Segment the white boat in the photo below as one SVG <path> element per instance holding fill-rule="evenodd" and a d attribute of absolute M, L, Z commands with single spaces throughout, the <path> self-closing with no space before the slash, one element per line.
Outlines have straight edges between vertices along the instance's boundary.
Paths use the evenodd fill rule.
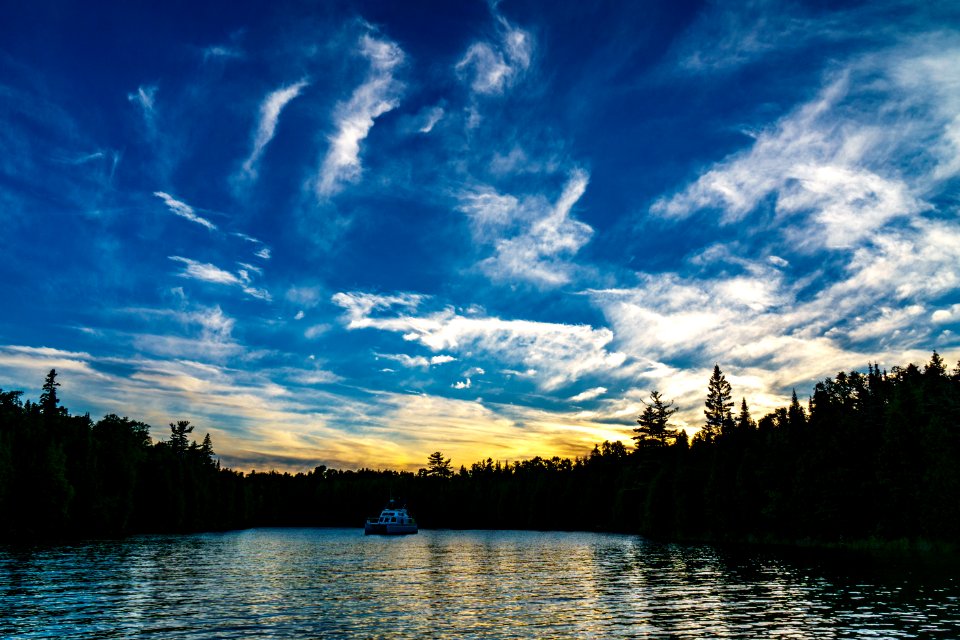
<path fill-rule="evenodd" d="M 418 528 L 415 519 L 409 515 L 405 507 L 401 508 L 397 507 L 394 500 L 390 500 L 389 504 L 382 511 L 379 518 L 368 518 L 365 523 L 364 530 L 365 535 L 396 535 L 417 534 Z"/>

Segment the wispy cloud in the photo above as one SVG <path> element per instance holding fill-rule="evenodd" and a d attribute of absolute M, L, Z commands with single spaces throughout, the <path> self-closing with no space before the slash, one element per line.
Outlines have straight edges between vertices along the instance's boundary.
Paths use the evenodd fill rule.
<path fill-rule="evenodd" d="M 148 131 L 152 134 L 156 134 L 156 113 L 155 104 L 158 87 L 154 85 L 149 85 L 145 86 L 141 85 L 135 92 L 129 93 L 127 97 L 130 102 L 136 104 L 141 110 Z"/>
<path fill-rule="evenodd" d="M 499 42 L 494 43 L 482 41 L 473 43 L 457 63 L 455 68 L 460 77 L 467 79 L 473 92 L 479 94 L 494 95 L 501 94 L 519 78 L 530 66 L 533 49 L 533 40 L 528 32 L 512 25 L 502 16 L 497 15 Z"/>
<path fill-rule="evenodd" d="M 284 296 L 286 300 L 309 309 L 317 306 L 327 295 L 322 287 L 318 286 L 292 286 L 287 291 Z"/>
<path fill-rule="evenodd" d="M 179 275 L 185 278 L 198 280 L 210 283 L 239 287 L 243 292 L 252 297 L 267 301 L 272 300 L 269 292 L 264 289 L 251 286 L 251 279 L 249 273 L 242 269 L 237 273 L 230 272 L 209 263 L 205 263 L 179 256 L 169 256 L 169 259 L 181 263 L 185 266 Z"/>
<path fill-rule="evenodd" d="M 936 194 L 946 178 L 960 171 L 960 141 L 950 137 L 960 96 L 955 73 L 947 62 L 960 52 L 959 44 L 949 39 L 943 42 L 914 44 L 858 60 L 834 75 L 817 97 L 758 134 L 750 148 L 723 159 L 675 195 L 658 199 L 650 209 L 655 214 L 680 220 L 700 211 L 716 212 L 720 224 L 733 224 L 762 209 L 768 198 L 774 201 L 776 217 L 772 224 L 785 230 L 785 238 L 794 246 L 841 248 L 854 247 L 869 239 L 874 231 L 896 219 L 915 216 L 931 208 L 927 198 Z M 804 224 L 784 224 L 791 218 L 799 218 Z"/>
<path fill-rule="evenodd" d="M 180 275 L 183 277 L 195 279 L 213 283 L 231 285 L 241 285 L 243 282 L 239 276 L 231 272 L 219 268 L 214 265 L 207 263 L 203 263 L 190 259 L 178 256 L 169 256 L 170 259 L 185 264 L 184 270 Z"/>
<path fill-rule="evenodd" d="M 260 119 L 253 140 L 253 146 L 250 154 L 243 164 L 242 169 L 245 176 L 250 179 L 255 178 L 257 171 L 256 166 L 265 148 L 274 136 L 278 120 L 282 111 L 287 104 L 299 95 L 308 84 L 307 80 L 302 80 L 294 84 L 283 87 L 270 93 L 262 102 L 260 108 Z"/>
<path fill-rule="evenodd" d="M 245 233 L 233 231 L 231 235 L 238 237 L 250 243 L 257 245 L 261 245 L 259 249 L 252 254 L 264 260 L 269 260 L 271 257 L 271 249 L 264 245 L 263 241 L 256 238 Z M 249 267 L 253 269 L 260 269 L 255 267 Z"/>
<path fill-rule="evenodd" d="M 329 149 L 319 171 L 316 186 L 318 197 L 328 197 L 340 191 L 345 183 L 359 180 L 362 169 L 360 159 L 360 144 L 367 136 L 379 116 L 392 110 L 398 105 L 401 86 L 394 78 L 393 72 L 404 61 L 404 53 L 395 43 L 366 34 L 360 39 L 359 53 L 369 61 L 370 67 L 366 80 L 356 88 L 348 101 L 337 106 L 335 117 L 336 132 L 331 136 Z"/>
<path fill-rule="evenodd" d="M 635 362 L 659 363 L 669 371 L 667 390 L 662 382 L 649 385 L 676 396 L 689 415 L 702 400 L 702 385 L 715 361 L 742 379 L 739 392 L 768 411 L 779 404 L 791 387 L 806 388 L 816 380 L 838 371 L 876 361 L 889 365 L 922 360 L 925 349 L 941 343 L 946 328 L 936 320 L 952 321 L 951 311 L 937 308 L 937 302 L 960 287 L 960 226 L 947 221 L 915 221 L 907 227 L 887 229 L 874 235 L 870 244 L 855 251 L 839 276 L 818 286 L 818 275 L 793 281 L 764 259 L 747 266 L 745 273 L 716 276 L 732 267 L 715 261 L 707 265 L 702 276 L 673 273 L 639 274 L 637 286 L 627 289 L 592 291 L 591 299 L 603 311 L 616 338 L 616 346 Z M 957 344 L 951 333 L 943 347 Z"/>
<path fill-rule="evenodd" d="M 304 332 L 304 337 L 310 340 L 316 339 L 327 333 L 331 328 L 330 324 L 323 323 L 311 325 Z"/>
<path fill-rule="evenodd" d="M 150 328 L 132 333 L 132 344 L 139 353 L 148 353 L 158 357 L 183 358 L 192 360 L 205 359 L 220 361 L 242 355 L 247 350 L 231 335 L 236 323 L 235 319 L 225 314 L 219 306 L 192 306 L 179 309 L 127 309 L 122 311 L 125 315 L 140 318 Z"/>
<path fill-rule="evenodd" d="M 588 326 L 504 319 L 484 316 L 463 316 L 449 309 L 428 313 L 416 313 L 422 297 L 409 294 L 390 296 L 354 292 L 334 294 L 332 301 L 344 309 L 347 329 L 369 328 L 402 334 L 405 340 L 417 342 L 435 351 L 450 351 L 464 354 L 473 353 L 492 358 L 508 367 L 520 365 L 527 369 L 535 369 L 538 384 L 545 389 L 555 389 L 589 374 L 608 373 L 621 366 L 625 359 L 624 354 L 607 349 L 613 339 L 613 333 L 607 329 Z"/>
<path fill-rule="evenodd" d="M 480 267 L 494 280 L 525 281 L 545 288 L 565 284 L 571 280 L 572 267 L 566 260 L 577 253 L 582 246 L 588 242 L 593 232 L 591 227 L 573 218 L 570 211 L 586 190 L 589 178 L 585 171 L 577 169 L 572 172 L 558 200 L 552 204 L 541 196 L 519 199 L 512 196 L 500 194 L 486 187 L 462 193 L 460 209 L 470 216 L 476 242 L 494 245 L 494 255 L 482 261 Z"/>
<path fill-rule="evenodd" d="M 238 48 L 225 45 L 212 45 L 203 49 L 203 57 L 205 62 L 211 60 L 218 59 L 243 58 L 243 52 Z"/>
<path fill-rule="evenodd" d="M 397 354 L 377 353 L 377 357 L 395 361 L 407 368 L 418 368 L 427 369 L 433 366 L 445 364 L 456 361 L 455 357 L 445 354 L 436 355 L 431 357 L 419 356 L 412 356 L 405 354 Z"/>
<path fill-rule="evenodd" d="M 423 134 L 430 133 L 436 125 L 445 115 L 445 109 L 441 106 L 438 105 L 433 107 L 423 110 L 419 116 L 420 122 L 418 132 Z"/>
<path fill-rule="evenodd" d="M 211 230 L 216 230 L 217 226 L 205 218 L 196 214 L 195 210 L 189 205 L 176 199 L 167 193 L 158 191 L 153 194 L 163 200 L 171 212 L 190 221 L 201 225 Z"/>
<path fill-rule="evenodd" d="M 800 5 L 766 0 L 752 0 L 744 3 L 707 5 L 697 20 L 676 45 L 680 68 L 697 73 L 714 73 L 735 68 L 756 61 L 766 55 L 804 46 L 812 42 L 851 37 L 849 31 L 842 28 L 845 22 L 853 23 L 857 19 L 848 14 L 840 13 L 833 15 L 823 12 L 815 18 L 805 16 Z"/>
<path fill-rule="evenodd" d="M 595 399 L 607 393 L 607 388 L 603 387 L 595 387 L 584 391 L 569 398 L 569 401 L 576 403 Z"/>

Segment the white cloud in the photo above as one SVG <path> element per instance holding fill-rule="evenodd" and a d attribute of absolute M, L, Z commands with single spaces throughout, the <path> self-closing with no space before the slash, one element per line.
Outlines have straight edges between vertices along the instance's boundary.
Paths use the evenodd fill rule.
<path fill-rule="evenodd" d="M 170 194 L 158 191 L 153 194 L 162 199 L 171 212 L 190 221 L 201 225 L 211 230 L 215 230 L 218 228 L 212 222 L 196 214 L 195 210 L 187 204 L 174 198 Z"/>
<path fill-rule="evenodd" d="M 679 64 L 682 69 L 698 73 L 715 73 L 748 64 L 774 52 L 803 46 L 814 40 L 828 40 L 842 37 L 844 20 L 848 25 L 862 22 L 854 13 L 820 12 L 813 19 L 802 14 L 801 6 L 764 0 L 730 4 L 718 3 L 706 6 L 697 20 L 678 41 Z"/>
<path fill-rule="evenodd" d="M 555 389 L 590 374 L 611 374 L 625 362 L 624 354 L 607 349 L 614 336 L 610 330 L 583 325 L 573 325 L 461 315 L 450 309 L 424 314 L 415 313 L 423 297 L 410 294 L 387 296 L 354 292 L 334 294 L 333 302 L 345 309 L 347 329 L 370 328 L 402 334 L 405 340 L 417 342 L 435 351 L 449 350 L 455 353 L 479 353 L 502 362 L 507 366 L 518 365 L 535 372 L 538 384 L 545 389 Z"/>
<path fill-rule="evenodd" d="M 136 92 L 128 94 L 128 100 L 140 107 L 148 130 L 151 134 L 155 134 L 156 130 L 156 112 L 155 107 L 156 95 L 158 90 L 158 86 L 145 86 L 141 85 Z"/>
<path fill-rule="evenodd" d="M 168 256 L 172 260 L 184 264 L 184 270 L 178 275 L 182 277 L 212 283 L 239 287 L 243 292 L 252 297 L 267 301 L 272 300 L 269 292 L 264 289 L 250 286 L 251 279 L 248 272 L 241 270 L 237 274 L 222 269 L 210 263 L 205 263 L 179 256 Z"/>
<path fill-rule="evenodd" d="M 178 256 L 169 256 L 170 259 L 184 264 L 185 266 L 181 276 L 213 283 L 231 285 L 242 285 L 242 279 L 232 272 L 226 271 L 208 263 L 201 263 L 191 259 Z"/>
<path fill-rule="evenodd" d="M 874 233 L 897 219 L 914 218 L 932 208 L 927 199 L 937 194 L 946 180 L 960 172 L 960 136 L 953 140 L 960 100 L 960 73 L 953 62 L 960 53 L 960 43 L 933 36 L 928 43 L 904 45 L 881 55 L 864 56 L 834 75 L 816 98 L 755 135 L 752 146 L 717 163 L 679 193 L 656 200 L 650 212 L 681 220 L 701 210 L 717 211 L 720 224 L 736 223 L 773 200 L 776 215 L 769 228 L 782 230 L 783 236 L 793 247 L 807 249 L 856 247 L 871 239 Z"/>
<path fill-rule="evenodd" d="M 292 286 L 286 293 L 284 297 L 289 301 L 309 309 L 316 307 L 321 301 L 324 295 L 324 290 L 318 286 Z"/>
<path fill-rule="evenodd" d="M 398 105 L 400 85 L 393 77 L 393 71 L 404 61 L 403 51 L 394 43 L 364 35 L 360 42 L 360 53 L 370 61 L 370 70 L 364 83 L 355 89 L 349 101 L 338 105 L 335 116 L 336 132 L 331 136 L 329 149 L 319 171 L 316 186 L 318 196 L 327 197 L 340 191 L 345 183 L 358 181 L 362 170 L 360 159 L 360 144 L 367 136 L 379 116 L 392 110 Z"/>
<path fill-rule="evenodd" d="M 960 321 L 960 304 L 952 304 L 948 308 L 935 310 L 931 315 L 931 321 L 936 324 L 943 324 Z"/>
<path fill-rule="evenodd" d="M 256 165 L 265 148 L 274 136 L 279 116 L 286 105 L 300 94 L 301 90 L 308 86 L 307 81 L 302 80 L 294 84 L 279 89 L 272 92 L 265 98 L 260 107 L 260 120 L 253 141 L 253 147 L 250 154 L 243 164 L 243 171 L 249 179 L 256 176 Z"/>
<path fill-rule="evenodd" d="M 472 382 L 469 377 L 464 380 L 455 382 L 451 387 L 455 389 L 460 390 L 470 389 L 472 386 Z"/>
<path fill-rule="evenodd" d="M 237 232 L 235 231 L 230 234 L 254 244 L 262 244 L 262 241 L 243 232 Z"/>
<path fill-rule="evenodd" d="M 312 340 L 328 332 L 331 327 L 329 324 L 324 323 L 311 326 L 304 331 L 304 336 L 308 339 Z"/>
<path fill-rule="evenodd" d="M 242 273 L 241 277 L 245 280 L 249 281 L 249 276 L 247 272 L 253 272 L 259 275 L 263 275 L 263 268 L 243 262 L 236 263 L 244 269 L 238 273 Z"/>
<path fill-rule="evenodd" d="M 925 313 L 924 306 L 915 304 L 901 308 L 881 307 L 876 310 L 877 315 L 869 320 L 854 319 L 855 326 L 845 332 L 845 337 L 856 341 L 875 340 L 881 345 L 889 338 L 896 337 L 898 333 L 913 326 L 917 318 Z"/>
<path fill-rule="evenodd" d="M 471 90 L 475 93 L 492 95 L 501 94 L 519 78 L 530 66 L 533 47 L 532 36 L 527 32 L 511 25 L 502 16 L 498 16 L 500 41 L 496 44 L 485 42 L 473 43 L 454 68 L 461 77 L 469 79 Z"/>
<path fill-rule="evenodd" d="M 468 214 L 470 218 L 474 236 L 479 239 L 491 233 L 501 233 L 513 223 L 521 210 L 520 202 L 515 196 L 500 194 L 491 187 L 487 186 L 483 186 L 460 194 L 460 210 Z"/>
<path fill-rule="evenodd" d="M 423 110 L 419 116 L 421 123 L 418 128 L 418 132 L 423 134 L 430 133 L 436 125 L 444 116 L 445 112 L 444 108 L 438 105 L 428 109 Z"/>
<path fill-rule="evenodd" d="M 499 175 L 519 174 L 556 173 L 560 168 L 563 162 L 553 155 L 549 156 L 544 159 L 532 159 L 520 145 L 514 145 L 506 154 L 495 151 L 489 165 L 490 172 Z"/>
<path fill-rule="evenodd" d="M 261 258 L 268 261 L 271 257 L 271 249 L 267 247 L 263 247 L 254 254 L 256 256 Z"/>
<path fill-rule="evenodd" d="M 205 62 L 211 59 L 220 59 L 239 58 L 243 57 L 243 53 L 239 49 L 223 45 L 215 45 L 204 48 L 203 53 L 203 57 Z"/>
<path fill-rule="evenodd" d="M 603 387 L 596 387 L 584 391 L 569 398 L 569 401 L 576 403 L 595 399 L 607 393 L 607 388 Z"/>
<path fill-rule="evenodd" d="M 820 273 L 792 282 L 767 260 L 738 264 L 747 273 L 727 276 L 719 263 L 706 264 L 702 277 L 673 273 L 639 274 L 636 287 L 589 292 L 595 304 L 603 311 L 616 337 L 614 345 L 631 359 L 627 368 L 669 397 L 676 397 L 692 426 L 697 426 L 697 404 L 702 402 L 702 386 L 714 361 L 740 379 L 740 388 L 734 390 L 766 411 L 779 405 L 790 388 L 808 389 L 815 380 L 874 361 L 895 364 L 924 360 L 922 349 L 934 344 L 942 323 L 956 319 L 954 306 L 938 309 L 933 304 L 960 288 L 960 226 L 951 220 L 916 220 L 907 226 L 874 232 L 871 242 L 853 252 L 843 270 L 824 284 Z M 717 260 L 728 260 L 728 251 L 704 252 Z M 682 371 L 673 363 L 684 362 Z"/>
<path fill-rule="evenodd" d="M 471 89 L 477 93 L 501 93 L 508 77 L 513 73 L 513 69 L 505 60 L 503 54 L 495 50 L 487 43 L 482 42 L 471 45 L 464 56 L 456 65 L 457 71 L 461 73 L 472 71 Z"/>
<path fill-rule="evenodd" d="M 156 356 L 193 359 L 210 359 L 218 361 L 244 354 L 245 350 L 231 335 L 236 321 L 224 313 L 219 306 L 207 307 L 200 306 L 177 309 L 132 308 L 121 310 L 127 315 L 147 325 L 148 329 L 130 333 L 133 345 L 139 353 L 149 353 Z M 114 336 L 111 331 L 107 333 L 113 343 L 124 341 L 126 334 Z"/>
<path fill-rule="evenodd" d="M 422 356 L 410 356 L 406 354 L 392 354 L 378 353 L 377 357 L 395 361 L 407 368 L 422 368 L 426 369 L 432 366 L 446 364 L 457 360 L 455 357 L 445 354 L 436 355 L 429 358 Z"/>
<path fill-rule="evenodd" d="M 299 320 L 303 319 L 305 315 L 303 311 L 301 310 L 296 313 L 296 314 L 294 318 L 295 320 Z"/>
<path fill-rule="evenodd" d="M 588 242 L 593 232 L 591 227 L 573 218 L 571 214 L 572 208 L 586 190 L 589 177 L 585 171 L 577 169 L 572 172 L 557 203 L 551 204 L 543 197 L 533 197 L 520 200 L 512 196 L 499 194 L 488 187 L 468 191 L 461 196 L 461 210 L 470 215 L 475 241 L 494 244 L 494 254 L 481 262 L 481 268 L 494 280 L 525 281 L 544 287 L 557 286 L 571 281 L 572 268 L 566 261 Z"/>

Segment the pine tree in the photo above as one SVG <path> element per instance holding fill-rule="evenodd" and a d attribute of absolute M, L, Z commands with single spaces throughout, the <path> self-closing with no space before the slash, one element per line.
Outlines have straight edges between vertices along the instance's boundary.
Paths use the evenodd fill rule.
<path fill-rule="evenodd" d="M 650 395 L 650 403 L 641 400 L 646 407 L 637 420 L 639 426 L 633 430 L 637 435 L 633 436 L 637 449 L 653 446 L 660 447 L 667 446 L 669 441 L 676 441 L 678 430 L 672 428 L 669 419 L 677 410 L 670 402 L 664 403 L 658 391 L 652 391 Z"/>
<path fill-rule="evenodd" d="M 736 420 L 736 428 L 738 432 L 747 432 L 756 429 L 756 423 L 752 418 L 749 411 L 745 398 L 742 398 L 740 412 Z"/>
<path fill-rule="evenodd" d="M 58 406 L 59 402 L 56 389 L 60 384 L 56 382 L 57 373 L 55 369 L 51 369 L 45 379 L 42 392 L 39 403 L 43 414 L 48 415 L 54 415 L 61 412 Z"/>
<path fill-rule="evenodd" d="M 202 458 L 205 463 L 213 464 L 214 460 L 214 451 L 212 445 L 212 441 L 209 433 L 206 433 L 199 450 Z"/>
<path fill-rule="evenodd" d="M 445 478 L 450 478 L 453 474 L 450 458 L 444 459 L 443 455 L 439 450 L 429 455 L 428 460 L 428 464 L 427 475 L 436 477 Z"/>
<path fill-rule="evenodd" d="M 192 432 L 194 427 L 190 426 L 190 422 L 185 420 L 181 420 L 174 423 L 170 423 L 171 432 L 170 445 L 175 452 L 182 455 L 189 447 L 189 443 L 188 434 Z"/>
<path fill-rule="evenodd" d="M 924 373 L 927 375 L 934 377 L 941 377 L 946 376 L 946 366 L 943 359 L 935 349 L 932 354 L 931 361 L 925 366 Z"/>
<path fill-rule="evenodd" d="M 707 395 L 704 412 L 706 419 L 705 425 L 697 435 L 695 439 L 708 443 L 713 442 L 719 434 L 728 431 L 732 422 L 731 410 L 733 405 L 731 398 L 732 388 L 721 371 L 719 365 L 715 364 L 713 373 L 708 383 Z"/>
<path fill-rule="evenodd" d="M 806 425 L 807 421 L 806 413 L 803 408 L 799 403 L 795 388 L 792 393 L 791 403 L 787 411 L 788 419 L 788 423 L 791 428 L 800 428 Z"/>

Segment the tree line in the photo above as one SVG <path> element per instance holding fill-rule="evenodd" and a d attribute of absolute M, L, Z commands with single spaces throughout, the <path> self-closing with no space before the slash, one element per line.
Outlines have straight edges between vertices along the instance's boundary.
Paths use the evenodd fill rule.
<path fill-rule="evenodd" d="M 589 454 L 572 459 L 538 457 L 506 464 L 489 458 L 458 469 L 438 450 L 417 473 L 386 470 L 337 470 L 319 466 L 307 473 L 242 473 L 221 467 L 208 434 L 199 442 L 192 440 L 193 424 L 173 421 L 166 439 L 152 440 L 148 424 L 111 414 L 94 423 L 89 415 L 73 416 L 58 402 L 56 372 L 48 373 L 39 402 L 22 401 L 22 391 L 0 391 L 0 539 L 99 536 L 149 532 L 179 532 L 262 526 L 361 526 L 366 516 L 375 515 L 389 497 L 405 502 L 422 527 L 628 531 L 664 539 L 730 541 L 814 541 L 922 539 L 955 542 L 960 534 L 960 366 L 949 372 L 936 351 L 928 364 L 837 374 L 818 383 L 804 405 L 794 392 L 791 403 L 755 421 L 744 398 L 735 414 L 732 388 L 718 365 L 707 382 L 703 425 L 691 440 L 671 420 L 677 408 L 653 390 L 636 422 L 632 449 L 618 441 L 599 444 Z"/>

